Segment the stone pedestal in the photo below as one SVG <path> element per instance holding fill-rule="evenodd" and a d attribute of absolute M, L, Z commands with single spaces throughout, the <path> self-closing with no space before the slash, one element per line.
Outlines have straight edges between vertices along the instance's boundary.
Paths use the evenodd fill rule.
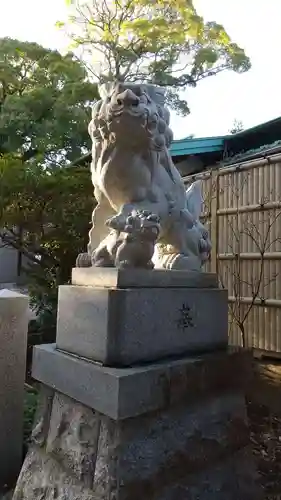
<path fill-rule="evenodd" d="M 57 330 L 57 348 L 111 366 L 129 366 L 138 363 L 158 360 L 163 358 L 197 352 L 203 352 L 226 347 L 228 343 L 227 324 L 227 291 L 218 288 L 216 275 L 176 271 L 155 271 L 106 269 L 90 268 L 88 275 L 82 267 L 73 271 L 73 281 L 76 285 L 60 287 Z"/>
<path fill-rule="evenodd" d="M 41 399 L 33 433 L 33 441 L 21 472 L 13 500 L 66 500 L 216 500 L 250 500 L 259 498 L 249 442 L 244 393 L 250 361 L 250 354 L 238 350 L 218 349 L 212 324 L 218 311 L 227 310 L 227 298 L 217 293 L 214 277 L 185 277 L 167 272 L 164 288 L 160 286 L 160 275 L 144 274 L 142 278 L 142 298 L 139 302 L 129 297 L 139 290 L 133 282 L 133 278 L 114 270 L 107 270 L 108 284 L 103 290 L 95 281 L 95 270 L 88 276 L 91 282 L 61 289 L 60 294 L 57 345 L 35 347 L 33 361 L 33 377 L 41 383 Z M 197 322 L 197 351 L 211 351 L 211 340 L 202 331 L 203 325 L 210 330 L 215 352 L 194 353 L 193 326 L 188 319 L 180 317 L 185 336 L 180 337 L 180 330 L 171 319 L 183 298 L 190 309 L 197 303 L 199 320 L 199 310 L 208 317 L 209 324 Z M 125 315 L 120 321 L 120 311 L 117 307 L 110 312 L 112 291 L 128 294 L 119 304 Z M 164 317 L 163 328 L 164 350 L 158 349 L 152 334 L 161 342 L 161 335 L 155 329 L 162 312 Z M 126 306 L 126 300 L 131 300 L 134 307 L 143 308 L 145 319 L 133 322 L 134 310 Z M 211 295 L 226 301 L 217 306 L 213 303 L 213 316 L 207 306 L 204 311 L 203 302 L 210 300 Z M 111 351 L 111 366 L 106 366 L 106 348 L 115 335 L 119 336 Z M 143 362 L 149 351 L 150 338 L 155 361 Z M 170 300 L 162 304 L 153 297 L 163 297 L 173 290 Z M 139 345 L 140 355 L 130 341 L 129 332 Z M 168 358 L 168 325 L 171 330 L 169 342 L 173 358 Z M 145 304 L 145 292 L 154 305 L 154 310 Z M 200 289 L 202 302 L 198 290 L 200 279 L 205 280 L 205 288 Z M 104 293 L 105 299 L 98 300 L 95 291 Z M 114 311 L 119 320 L 113 329 Z M 104 348 L 100 350 L 98 340 L 102 338 Z M 82 345 L 74 338 L 76 329 Z M 176 292 L 183 294 L 179 302 Z M 150 336 L 146 334 L 144 326 L 149 329 Z M 124 333 L 127 344 L 121 341 Z M 70 297 L 68 310 L 66 296 Z M 177 334 L 182 342 L 179 348 Z M 67 344 L 67 331 L 71 339 Z"/>
<path fill-rule="evenodd" d="M 22 461 L 23 421 L 23 406 L 25 373 L 27 340 L 28 318 L 28 298 L 18 293 L 5 289 L 0 291 L 0 494 L 5 485 L 13 484 L 19 473 Z"/>
<path fill-rule="evenodd" d="M 54 346 L 35 347 L 33 371 L 34 377 L 43 382 L 40 405 L 33 433 L 33 444 L 24 463 L 14 496 L 14 500 L 48 500 L 52 499 L 109 500 L 196 500 L 247 500 L 259 498 L 255 483 L 255 477 L 250 448 L 243 387 L 247 378 L 247 367 L 251 361 L 248 354 L 233 350 L 225 352 L 156 363 L 145 367 L 127 368 L 106 368 L 74 356 L 58 352 Z"/>

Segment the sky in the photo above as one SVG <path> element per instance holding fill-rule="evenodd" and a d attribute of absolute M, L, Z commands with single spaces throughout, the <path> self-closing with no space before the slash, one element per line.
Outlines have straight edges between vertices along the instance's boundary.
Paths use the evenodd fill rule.
<path fill-rule="evenodd" d="M 281 0 L 194 0 L 194 5 L 206 21 L 213 20 L 222 24 L 234 41 L 244 48 L 252 63 L 251 71 L 241 75 L 229 71 L 206 79 L 199 83 L 195 89 L 188 89 L 185 95 L 192 113 L 188 116 L 183 118 L 173 113 L 171 123 L 175 138 L 179 139 L 193 134 L 197 137 L 206 137 L 227 134 L 235 119 L 241 121 L 245 129 L 274 118 L 281 116 L 281 69 L 279 69 L 281 45 Z M 69 42 L 54 25 L 57 20 L 64 20 L 67 15 L 65 0 L 1 0 L 0 37 L 8 36 L 22 40 L 34 41 L 47 47 L 63 50 Z"/>

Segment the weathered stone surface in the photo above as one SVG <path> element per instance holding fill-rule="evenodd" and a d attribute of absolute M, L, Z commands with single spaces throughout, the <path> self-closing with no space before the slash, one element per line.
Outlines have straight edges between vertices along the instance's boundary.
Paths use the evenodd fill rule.
<path fill-rule="evenodd" d="M 37 404 L 37 409 L 34 421 L 34 425 L 31 438 L 33 442 L 40 446 L 44 446 L 49 430 L 50 419 L 54 394 L 54 390 L 46 385 L 41 384 L 40 391 Z"/>
<path fill-rule="evenodd" d="M 21 466 L 22 454 L 23 422 L 23 406 L 25 371 L 27 338 L 28 316 L 28 297 L 9 290 L 1 290 L 0 293 L 0 491 L 6 484 L 13 483 L 19 472 Z"/>
<path fill-rule="evenodd" d="M 48 436 L 47 440 L 46 451 L 56 457 L 63 467 L 72 471 L 74 475 L 88 487 L 91 488 L 93 484 L 94 478 L 98 439 L 100 431 L 100 416 L 93 411 L 77 403 L 62 394 L 56 393 L 53 404 Z"/>
<path fill-rule="evenodd" d="M 97 500 L 92 491 L 87 488 L 82 482 L 77 481 L 75 477 L 62 467 L 50 454 L 46 454 L 45 451 L 37 447 L 31 448 L 26 458 L 17 483 L 13 498 L 13 500 L 78 500 Z"/>
<path fill-rule="evenodd" d="M 131 269 L 124 269 L 97 267 L 82 268 L 72 268 L 72 285 L 91 286 L 105 288 L 117 288 L 121 289 L 132 288 L 163 288 L 167 287 L 178 288 L 218 288 L 218 279 L 216 274 L 208 273 L 203 273 L 188 271 L 153 269 L 155 270 Z"/>
<path fill-rule="evenodd" d="M 250 354 L 236 349 L 218 353 L 167 361 L 133 368 L 112 368 L 100 366 L 56 350 L 55 345 L 41 345 L 34 348 L 32 373 L 34 378 L 81 403 L 115 419 L 124 419 L 171 406 L 179 402 L 184 401 L 189 404 L 212 395 L 241 389 L 246 384 Z"/>
<path fill-rule="evenodd" d="M 96 498 L 100 500 L 112 500 L 119 499 L 120 495 L 120 484 L 123 480 L 119 472 L 119 462 L 122 443 L 122 439 L 120 435 L 119 426 L 116 422 L 107 417 L 103 417 L 101 423 L 98 445 L 98 449 L 95 474 L 93 489 Z"/>
<path fill-rule="evenodd" d="M 253 463 L 247 448 L 249 441 L 244 399 L 240 392 L 203 401 L 195 405 L 181 404 L 165 410 L 122 421 L 116 421 L 93 412 L 68 398 L 57 393 L 54 399 L 47 443 L 45 449 L 37 447 L 30 450 L 21 473 L 13 500 L 28 500 L 32 499 L 49 500 L 55 498 L 59 500 L 75 499 L 90 500 L 142 500 L 207 499 L 248 500 L 259 497 L 255 488 Z M 79 432 L 81 422 L 88 422 L 82 440 Z"/>
<path fill-rule="evenodd" d="M 102 289 L 85 286 L 60 286 L 59 295 L 57 334 L 57 345 L 59 349 L 111 366 L 128 366 L 141 362 L 153 361 L 167 357 L 197 352 L 204 352 L 228 346 L 228 332 L 227 327 L 228 315 L 227 290 L 208 288 L 138 288 L 122 290 Z"/>
<path fill-rule="evenodd" d="M 133 495 L 131 489 L 136 481 L 143 481 L 147 486 L 147 491 L 143 491 L 143 496 L 150 498 L 151 490 L 157 475 L 157 481 L 165 483 L 172 470 L 173 482 L 178 476 L 179 480 L 184 470 L 185 475 L 200 471 L 215 461 L 232 454 L 248 444 L 249 440 L 245 411 L 244 397 L 240 394 L 235 394 L 205 401 L 193 406 L 182 405 L 171 408 L 165 411 L 139 417 L 120 422 L 119 429 L 119 464 L 118 471 L 128 491 Z"/>

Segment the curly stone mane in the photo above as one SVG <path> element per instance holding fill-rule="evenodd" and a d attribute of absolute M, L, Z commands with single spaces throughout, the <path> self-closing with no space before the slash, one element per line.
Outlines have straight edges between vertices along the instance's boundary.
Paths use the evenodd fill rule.
<path fill-rule="evenodd" d="M 140 134 L 143 138 L 147 149 L 160 152 L 170 147 L 173 137 L 173 133 L 169 126 L 170 116 L 169 112 L 164 106 L 164 97 L 161 89 L 157 92 L 154 87 L 148 85 L 120 84 L 114 85 L 101 92 L 102 98 L 93 108 L 92 115 L 92 119 L 89 125 L 89 133 L 94 143 L 95 147 L 99 150 L 99 146 L 103 143 L 103 147 L 115 146 L 118 139 L 118 146 L 129 147 L 135 133 L 139 141 Z M 127 131 L 126 141 L 119 142 L 121 129 L 123 134 Z"/>

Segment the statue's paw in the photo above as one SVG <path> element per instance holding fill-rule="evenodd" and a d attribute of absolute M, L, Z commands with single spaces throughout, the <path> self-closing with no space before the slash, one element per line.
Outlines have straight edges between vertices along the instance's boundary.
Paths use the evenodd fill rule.
<path fill-rule="evenodd" d="M 200 258 L 194 255 L 193 257 L 192 255 L 188 256 L 183 254 L 174 254 L 172 257 L 165 262 L 163 267 L 172 270 L 176 270 L 197 271 L 201 271 L 202 262 Z"/>
<path fill-rule="evenodd" d="M 114 263 L 112 258 L 108 252 L 106 248 L 102 248 L 101 250 L 93 252 L 92 256 L 91 261 L 92 266 L 97 267 L 114 267 Z"/>
<path fill-rule="evenodd" d="M 126 225 L 126 218 L 122 215 L 117 215 L 112 217 L 106 221 L 106 225 L 112 229 L 116 230 L 117 231 L 123 231 Z"/>
<path fill-rule="evenodd" d="M 87 253 L 82 253 L 78 255 L 76 259 L 76 267 L 82 268 L 83 267 L 91 267 L 92 264 L 90 255 Z"/>

